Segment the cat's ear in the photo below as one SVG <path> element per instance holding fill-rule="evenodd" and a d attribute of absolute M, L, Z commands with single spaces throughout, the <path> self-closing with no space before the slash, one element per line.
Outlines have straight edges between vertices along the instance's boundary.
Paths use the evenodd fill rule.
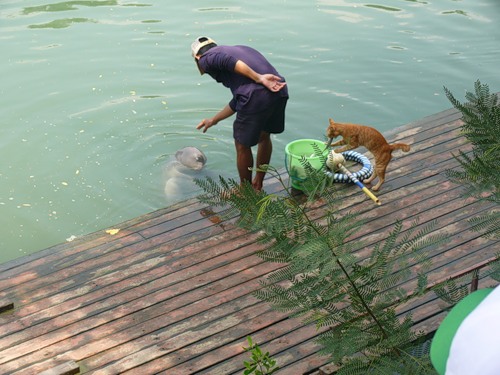
<path fill-rule="evenodd" d="M 331 126 L 332 125 L 335 123 L 333 119 L 331 118 L 329 118 L 329 122 Z"/>

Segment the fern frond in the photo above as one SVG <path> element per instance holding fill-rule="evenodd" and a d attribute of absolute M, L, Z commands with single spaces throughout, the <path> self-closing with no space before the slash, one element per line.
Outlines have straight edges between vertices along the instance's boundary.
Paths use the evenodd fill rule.
<path fill-rule="evenodd" d="M 467 102 L 463 104 L 455 98 L 451 92 L 445 88 L 445 94 L 452 104 L 456 108 L 462 113 L 464 124 L 462 128 L 463 133 L 474 146 L 480 149 L 488 149 L 490 144 L 498 144 L 496 137 L 500 128 L 500 109 L 498 105 L 498 98 L 495 94 L 491 94 L 488 86 L 480 83 L 480 81 L 476 81 L 474 85 L 475 92 L 466 92 L 465 97 Z"/>
<path fill-rule="evenodd" d="M 449 179 L 466 187 L 463 197 L 473 197 L 481 201 L 491 202 L 498 206 L 500 202 L 500 194 L 499 190 L 500 184 L 500 143 L 499 139 L 500 129 L 500 108 L 498 95 L 490 93 L 488 85 L 481 84 L 479 80 L 474 83 L 474 93 L 466 92 L 465 97 L 467 102 L 462 104 L 445 88 L 446 95 L 450 101 L 462 114 L 464 123 L 461 129 L 462 133 L 473 146 L 472 153 L 461 152 L 453 157 L 458 161 L 460 169 L 447 170 L 446 173 Z M 491 215 L 484 215 L 471 220 L 473 230 L 481 232 L 487 239 L 498 239 L 499 217 L 498 219 L 498 209 Z"/>
<path fill-rule="evenodd" d="M 289 293 L 289 288 L 276 284 L 266 284 L 264 288 L 258 290 L 253 293 L 256 298 L 266 301 L 272 304 L 274 309 L 278 311 L 287 312 L 293 312 L 301 309 L 302 301 L 298 300 L 296 295 L 290 292 Z"/>
<path fill-rule="evenodd" d="M 272 272 L 267 276 L 266 281 L 261 281 L 261 286 L 264 288 L 270 285 L 293 279 L 296 275 L 293 270 L 290 266 L 287 266 Z"/>
<path fill-rule="evenodd" d="M 291 247 L 287 246 L 287 242 L 277 242 L 274 246 L 266 248 L 257 252 L 256 255 L 265 261 L 279 263 L 289 263 L 289 255 L 286 251 Z M 261 243 L 266 243 L 264 239 Z"/>
<path fill-rule="evenodd" d="M 496 240 L 500 239 L 500 211 L 492 211 L 494 212 L 489 212 L 483 215 L 480 215 L 470 219 L 469 222 L 473 231 L 481 232 L 484 237 L 489 239 Z"/>
<path fill-rule="evenodd" d="M 205 193 L 199 196 L 198 199 L 203 203 L 213 206 L 219 206 L 224 205 L 227 201 L 227 196 L 223 193 L 230 191 L 230 189 L 239 185 L 233 180 L 226 180 L 219 176 L 219 182 L 215 181 L 212 177 L 208 177 L 204 179 L 194 179 L 195 184 L 204 190 Z"/>
<path fill-rule="evenodd" d="M 445 281 L 433 287 L 432 289 L 439 298 L 450 305 L 454 305 L 456 304 L 470 293 L 470 289 L 469 289 L 473 273 L 471 272 L 459 278 L 453 278 Z"/>
<path fill-rule="evenodd" d="M 340 217 L 336 215 L 332 212 L 331 212 L 326 215 L 328 236 L 330 238 L 330 242 L 331 246 L 335 247 L 345 243 L 347 239 L 355 234 L 362 228 L 366 221 L 360 219 L 357 215 L 349 212 Z"/>

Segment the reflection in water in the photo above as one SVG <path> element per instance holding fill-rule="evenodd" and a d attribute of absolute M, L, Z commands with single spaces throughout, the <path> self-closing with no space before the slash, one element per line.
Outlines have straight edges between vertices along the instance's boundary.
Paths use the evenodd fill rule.
<path fill-rule="evenodd" d="M 211 8 L 199 8 L 198 11 L 230 11 L 230 8 L 226 8 L 218 7 L 217 8 L 213 7 Z"/>
<path fill-rule="evenodd" d="M 42 12 L 56 12 L 74 10 L 78 10 L 77 6 L 86 6 L 90 7 L 103 6 L 115 6 L 119 3 L 115 0 L 104 0 L 100 1 L 82 0 L 79 1 L 75 0 L 76 1 L 71 1 L 44 5 L 32 7 L 28 7 L 24 8 L 22 13 L 25 15 Z"/>
<path fill-rule="evenodd" d="M 32 29 L 39 29 L 50 28 L 57 29 L 66 28 L 70 26 L 75 23 L 97 23 L 97 21 L 95 20 L 90 19 L 86 18 L 66 18 L 64 19 L 60 19 L 49 22 L 44 24 L 39 24 L 31 25 L 27 26 Z"/>
<path fill-rule="evenodd" d="M 354 4 L 348 3 L 343 0 L 318 0 L 317 2 L 319 11 L 330 14 L 334 14 L 340 20 L 351 23 L 359 23 L 370 20 L 370 18 L 362 15 L 358 12 L 355 11 L 356 5 Z M 350 10 L 342 10 L 338 9 L 340 7 L 347 8 Z"/>
<path fill-rule="evenodd" d="M 393 7 L 386 6 L 374 4 L 365 4 L 365 7 L 373 8 L 386 11 L 402 11 L 402 9 Z"/>
<path fill-rule="evenodd" d="M 49 12 L 60 12 L 78 10 L 78 6 L 94 7 L 105 6 L 147 7 L 152 5 L 146 4 L 118 4 L 118 0 L 74 0 L 70 1 L 24 8 L 22 12 L 23 15 L 28 15 L 36 13 Z M 66 28 L 76 23 L 100 23 L 96 20 L 87 18 L 62 18 L 64 19 L 59 19 L 46 23 L 29 25 L 28 27 L 32 29 L 59 29 Z M 161 22 L 161 20 L 148 20 L 143 23 L 154 23 Z"/>
<path fill-rule="evenodd" d="M 466 16 L 468 16 L 467 12 L 466 12 L 462 10 L 455 10 L 451 11 L 446 11 L 441 13 L 444 14 L 456 14 Z"/>

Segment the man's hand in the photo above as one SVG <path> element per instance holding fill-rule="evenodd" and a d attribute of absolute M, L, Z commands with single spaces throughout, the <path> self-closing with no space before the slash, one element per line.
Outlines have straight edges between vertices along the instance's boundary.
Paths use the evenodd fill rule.
<path fill-rule="evenodd" d="M 222 110 L 217 113 L 214 117 L 206 119 L 203 119 L 196 127 L 198 130 L 203 129 L 203 133 L 204 133 L 211 127 L 215 125 L 219 122 L 231 116 L 235 113 L 230 107 L 229 105 L 226 105 Z"/>
<path fill-rule="evenodd" d="M 261 84 L 271 91 L 276 92 L 280 91 L 287 83 L 282 81 L 281 77 L 269 73 L 267 74 L 259 74 L 249 67 L 247 64 L 240 60 L 238 60 L 235 66 L 235 72 L 243 75 L 257 83 Z"/>
<path fill-rule="evenodd" d="M 281 90 L 286 84 L 287 83 L 282 81 L 281 77 L 271 74 L 262 74 L 264 75 L 260 75 L 260 77 L 258 81 L 257 82 L 263 85 L 268 89 L 273 92 L 277 92 Z"/>
<path fill-rule="evenodd" d="M 198 130 L 203 129 L 203 133 L 205 133 L 208 129 L 216 124 L 213 119 L 204 119 L 197 125 L 196 129 Z"/>

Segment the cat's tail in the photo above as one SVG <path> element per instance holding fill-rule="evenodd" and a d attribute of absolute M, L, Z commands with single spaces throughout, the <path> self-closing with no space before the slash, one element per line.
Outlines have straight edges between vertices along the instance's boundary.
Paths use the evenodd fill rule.
<path fill-rule="evenodd" d="M 408 144 L 400 143 L 396 143 L 394 144 L 390 144 L 391 151 L 398 149 L 402 150 L 404 152 L 408 152 L 410 151 L 410 147 Z"/>

